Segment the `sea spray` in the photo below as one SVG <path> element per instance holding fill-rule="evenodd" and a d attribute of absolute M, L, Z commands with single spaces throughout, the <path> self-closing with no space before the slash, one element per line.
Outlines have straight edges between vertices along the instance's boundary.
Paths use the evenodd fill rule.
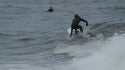
<path fill-rule="evenodd" d="M 124 65 L 125 66 L 125 43 L 124 44 L 125 40 L 125 36 L 124 34 L 122 35 L 118 35 L 111 37 L 113 38 L 108 38 L 108 39 L 103 42 L 105 43 L 100 44 L 100 48 L 102 45 L 102 49 L 99 50 L 101 51 L 96 52 L 95 50 L 90 56 L 84 57 L 79 57 L 79 58 L 77 57 L 73 59 L 70 63 L 71 64 L 65 65 L 64 65 L 62 70 L 123 70 L 125 69 Z M 79 54 L 83 54 L 85 53 L 81 53 Z M 77 48 L 74 49 L 77 50 Z M 79 50 L 82 51 L 82 50 L 83 49 Z M 76 46 L 79 47 L 81 46 Z M 91 51 L 90 49 L 89 51 Z"/>

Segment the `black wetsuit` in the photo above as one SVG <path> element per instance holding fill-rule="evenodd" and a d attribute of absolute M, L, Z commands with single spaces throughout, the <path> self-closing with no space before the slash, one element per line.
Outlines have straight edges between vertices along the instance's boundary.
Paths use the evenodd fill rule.
<path fill-rule="evenodd" d="M 54 12 L 52 8 L 51 8 L 46 12 Z"/>
<path fill-rule="evenodd" d="M 82 26 L 80 25 L 79 24 L 80 21 L 82 21 L 84 20 L 80 18 L 77 18 L 73 19 L 72 23 L 71 28 L 77 30 L 75 29 L 80 29 L 81 32 L 83 32 Z"/>
<path fill-rule="evenodd" d="M 88 26 L 88 22 L 85 20 L 79 17 L 75 18 L 74 18 L 72 22 L 71 29 L 71 33 L 70 38 L 72 36 L 72 32 L 74 28 L 75 30 L 75 34 L 77 34 L 77 29 L 80 29 L 80 32 L 83 32 L 83 29 L 81 25 L 79 25 L 80 21 L 86 22 L 86 26 Z"/>

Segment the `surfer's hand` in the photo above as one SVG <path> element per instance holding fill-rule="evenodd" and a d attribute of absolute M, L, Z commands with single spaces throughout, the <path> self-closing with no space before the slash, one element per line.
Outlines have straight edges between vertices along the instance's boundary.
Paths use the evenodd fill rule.
<path fill-rule="evenodd" d="M 86 20 L 86 26 L 88 26 L 88 22 Z"/>
<path fill-rule="evenodd" d="M 85 25 L 88 26 L 88 24 Z"/>

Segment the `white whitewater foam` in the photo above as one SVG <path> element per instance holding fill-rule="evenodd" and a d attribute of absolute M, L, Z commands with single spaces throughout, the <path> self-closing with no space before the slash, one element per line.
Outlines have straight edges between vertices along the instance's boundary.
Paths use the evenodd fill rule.
<path fill-rule="evenodd" d="M 113 37 L 108 39 L 104 42 L 100 43 L 98 43 L 98 47 L 100 44 L 100 48 L 102 45 L 102 47 L 101 51 L 95 52 L 94 50 L 93 54 L 90 54 L 92 55 L 86 57 L 74 58 L 72 62 L 70 62 L 72 63 L 68 65 L 64 65 L 62 69 L 63 70 L 123 70 L 125 69 L 124 65 L 125 67 L 125 42 L 124 44 L 125 40 L 125 35 L 117 35 Z M 76 56 L 80 54 L 81 57 L 81 54 L 84 54 L 84 49 L 81 49 L 72 47 L 72 49 L 66 48 L 65 51 L 64 50 L 64 48 L 62 52 L 66 52 L 72 53 L 76 52 L 74 53 L 78 52 L 79 53 L 73 56 Z M 72 52 L 70 51 L 75 49 L 77 51 L 72 51 Z M 88 52 L 90 51 L 92 50 L 88 50 Z M 95 45 L 97 44 L 96 42 Z"/>

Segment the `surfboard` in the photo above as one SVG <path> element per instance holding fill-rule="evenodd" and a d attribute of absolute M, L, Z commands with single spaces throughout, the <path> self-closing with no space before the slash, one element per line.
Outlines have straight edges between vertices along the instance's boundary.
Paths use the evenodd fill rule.
<path fill-rule="evenodd" d="M 73 30 L 72 35 L 73 36 L 81 35 L 80 34 L 80 30 L 78 28 L 77 32 L 79 33 L 75 34 L 75 30 Z M 72 34 L 71 33 L 71 28 L 68 28 L 67 31 L 68 35 Z"/>

